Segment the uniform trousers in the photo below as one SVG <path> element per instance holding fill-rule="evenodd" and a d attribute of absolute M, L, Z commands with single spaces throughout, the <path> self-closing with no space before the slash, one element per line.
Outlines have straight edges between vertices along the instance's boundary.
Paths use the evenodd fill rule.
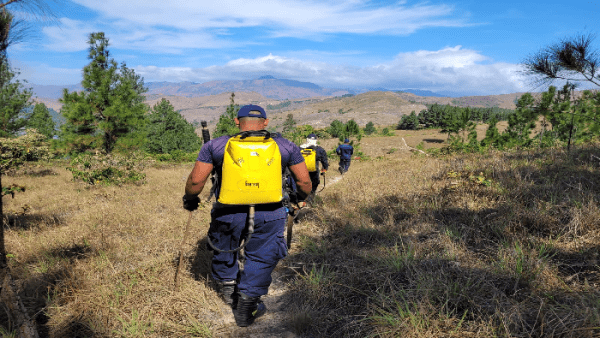
<path fill-rule="evenodd" d="M 226 281 L 237 280 L 238 289 L 249 297 L 258 297 L 266 294 L 272 281 L 271 274 L 279 261 L 287 255 L 287 248 L 284 235 L 287 213 L 281 203 L 255 205 L 254 233 L 245 248 L 245 255 L 246 259 L 244 271 L 239 270 L 237 258 L 239 253 L 226 253 L 214 251 L 212 262 L 212 277 L 218 281 Z M 232 250 L 238 247 L 247 234 L 247 218 L 250 206 L 237 206 L 235 207 L 214 207 L 211 213 L 211 224 L 208 234 L 214 246 L 221 250 Z"/>
<path fill-rule="evenodd" d="M 339 163 L 339 166 L 342 172 L 343 173 L 347 172 L 349 168 L 351 161 L 350 159 L 341 159 Z"/>

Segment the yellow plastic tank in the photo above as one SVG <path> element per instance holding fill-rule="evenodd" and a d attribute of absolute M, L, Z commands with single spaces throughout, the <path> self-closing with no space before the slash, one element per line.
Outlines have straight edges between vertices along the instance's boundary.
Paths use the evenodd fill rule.
<path fill-rule="evenodd" d="M 266 139 L 262 136 L 250 136 L 242 139 L 239 135 L 229 139 L 225 149 L 222 171 L 222 178 L 218 201 L 223 204 L 236 205 L 245 205 L 274 203 L 282 201 L 282 176 L 281 155 L 277 143 L 271 138 Z"/>
<path fill-rule="evenodd" d="M 313 172 L 317 171 L 316 166 L 316 151 L 312 149 L 308 148 L 301 150 L 302 156 L 304 157 L 307 168 L 309 172 Z"/>

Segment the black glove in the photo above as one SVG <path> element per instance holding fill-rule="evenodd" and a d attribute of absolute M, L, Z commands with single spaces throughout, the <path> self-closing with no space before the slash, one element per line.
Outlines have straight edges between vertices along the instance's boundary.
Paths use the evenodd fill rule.
<path fill-rule="evenodd" d="M 200 201 L 200 199 L 198 195 L 187 195 L 187 194 L 183 196 L 183 206 L 185 210 L 192 211 L 198 209 Z"/>

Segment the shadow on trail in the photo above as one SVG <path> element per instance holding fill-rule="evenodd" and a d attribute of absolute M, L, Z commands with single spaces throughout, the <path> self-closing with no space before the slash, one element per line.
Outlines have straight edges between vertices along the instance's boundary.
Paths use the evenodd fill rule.
<path fill-rule="evenodd" d="M 65 221 L 64 216 L 60 214 L 50 213 L 49 214 L 41 213 L 30 214 L 26 212 L 18 213 L 8 213 L 4 214 L 5 222 L 5 229 L 12 229 L 28 230 L 37 229 L 42 229 L 45 227 L 55 227 L 64 225 Z"/>
<path fill-rule="evenodd" d="M 429 139 L 425 138 L 427 139 L 423 139 L 424 142 L 431 143 L 443 143 L 447 140 L 441 139 Z"/>
<path fill-rule="evenodd" d="M 206 234 L 203 234 L 203 236 L 196 244 L 196 248 L 194 254 L 189 259 L 190 271 L 194 277 L 194 279 L 198 281 L 203 280 L 211 281 L 211 261 L 213 254 L 209 247 Z"/>

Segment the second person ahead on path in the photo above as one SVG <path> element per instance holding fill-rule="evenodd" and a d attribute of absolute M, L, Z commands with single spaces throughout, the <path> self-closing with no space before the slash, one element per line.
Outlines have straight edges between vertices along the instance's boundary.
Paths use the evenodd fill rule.
<path fill-rule="evenodd" d="M 346 138 L 343 144 L 339 145 L 336 150 L 337 156 L 338 154 L 340 158 L 339 165 L 339 170 L 341 174 L 343 174 L 348 171 L 351 162 L 351 158 L 353 154 L 353 148 L 349 143 L 349 139 Z"/>
<path fill-rule="evenodd" d="M 329 167 L 327 155 L 326 151 L 321 147 L 317 143 L 317 136 L 311 132 L 308 136 L 304 144 L 300 145 L 300 148 L 305 149 L 310 149 L 316 151 L 315 162 L 315 166 L 312 172 L 309 167 L 309 173 L 312 184 L 312 188 L 311 193 L 313 194 L 315 193 L 320 182 L 319 165 L 319 161 L 322 165 L 322 169 L 320 171 L 321 174 L 323 174 L 327 171 Z"/>

